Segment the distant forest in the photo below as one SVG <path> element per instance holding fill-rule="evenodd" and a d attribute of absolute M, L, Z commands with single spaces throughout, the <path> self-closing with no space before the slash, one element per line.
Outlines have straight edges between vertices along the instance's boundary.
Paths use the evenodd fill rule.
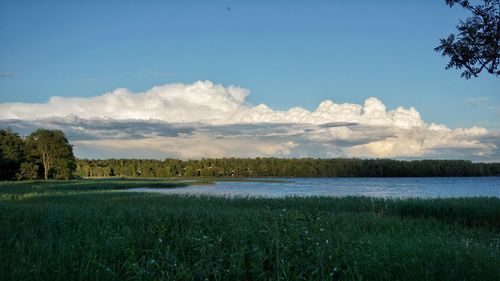
<path fill-rule="evenodd" d="M 76 175 L 80 177 L 138 177 L 157 178 L 184 177 L 188 178 L 197 177 L 342 177 L 429 177 L 440 176 L 444 177 L 459 176 L 500 176 L 500 163 L 475 163 L 463 160 L 422 160 L 406 161 L 382 159 L 329 159 L 295 158 L 288 159 L 284 158 L 222 158 L 217 159 L 186 160 L 168 159 L 164 160 L 122 159 L 94 160 L 80 159 L 76 161 Z"/>

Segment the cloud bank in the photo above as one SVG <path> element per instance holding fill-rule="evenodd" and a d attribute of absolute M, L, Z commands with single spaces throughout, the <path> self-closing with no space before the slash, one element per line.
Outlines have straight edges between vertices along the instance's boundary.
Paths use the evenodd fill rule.
<path fill-rule="evenodd" d="M 478 127 L 450 129 L 444 125 L 425 122 L 416 109 L 399 107 L 388 111 L 382 101 L 373 97 L 366 99 L 364 104 L 338 103 L 328 100 L 324 101 L 312 112 L 298 106 L 285 111 L 274 110 L 263 104 L 253 106 L 246 102 L 249 90 L 235 86 L 225 86 L 207 81 L 199 81 L 192 84 L 171 84 L 155 87 L 145 92 L 135 93 L 123 88 L 91 98 L 52 97 L 47 103 L 36 104 L 24 103 L 0 103 L 0 127 L 10 127 L 24 135 L 40 127 L 64 130 L 75 147 L 75 151 L 78 157 L 106 158 L 111 157 L 161 158 L 168 157 L 190 158 L 235 156 L 240 157 L 275 156 L 282 157 L 383 157 L 412 159 L 417 158 L 456 158 L 480 161 L 496 161 L 500 159 L 498 149 L 500 133 Z"/>

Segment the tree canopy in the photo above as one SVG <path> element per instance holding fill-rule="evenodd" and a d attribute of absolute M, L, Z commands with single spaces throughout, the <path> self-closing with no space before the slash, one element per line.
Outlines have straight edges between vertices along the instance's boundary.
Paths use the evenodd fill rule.
<path fill-rule="evenodd" d="M 39 129 L 31 134 L 26 141 L 26 149 L 30 158 L 36 160 L 33 162 L 42 164 L 44 179 L 48 179 L 49 177 L 57 179 L 70 179 L 75 166 L 75 159 L 72 148 L 63 132 L 59 130 L 53 130 Z"/>
<path fill-rule="evenodd" d="M 0 131 L 0 180 L 10 180 L 15 179 L 19 180 L 28 179 L 36 179 L 42 177 L 46 179 L 71 179 L 76 168 L 75 159 L 71 146 L 61 130 L 49 130 L 41 129 L 34 132 L 25 139 L 8 129 Z"/>
<path fill-rule="evenodd" d="M 20 167 L 25 158 L 24 151 L 24 143 L 21 137 L 17 134 L 13 132 L 9 129 L 5 130 L 0 130 L 0 179 L 12 179 Z"/>
<path fill-rule="evenodd" d="M 163 160 L 141 159 L 118 159 L 96 160 L 81 159 L 77 160 L 77 166 L 76 175 L 83 177 L 137 177 L 156 178 L 179 177 L 208 177 L 212 178 L 223 177 L 415 177 L 438 176 L 500 176 L 500 163 L 475 163 L 463 160 L 421 160 L 407 161 L 384 159 L 348 159 L 344 158 L 326 159 L 302 158 L 222 158 L 216 159 L 208 158 L 197 160 L 189 160 L 167 159 Z"/>
<path fill-rule="evenodd" d="M 473 5 L 467 0 L 446 0 L 446 4 L 451 7 L 458 5 L 471 12 L 472 16 L 460 21 L 457 27 L 458 34 L 451 34 L 446 38 L 440 39 L 440 44 L 435 49 L 436 52 L 440 52 L 442 56 L 449 57 L 449 61 L 445 69 L 455 68 L 463 71 L 461 76 L 467 78 L 476 77 L 484 70 L 496 76 L 500 75 L 500 71 L 498 67 L 500 60 L 500 0 L 483 0 L 483 4 Z"/>

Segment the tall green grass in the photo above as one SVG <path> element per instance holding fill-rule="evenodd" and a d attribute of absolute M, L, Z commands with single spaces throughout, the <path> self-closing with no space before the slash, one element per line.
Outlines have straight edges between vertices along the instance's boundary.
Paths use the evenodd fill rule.
<path fill-rule="evenodd" d="M 127 193 L 116 190 L 139 183 L 125 181 L 116 185 L 114 181 L 75 181 L 66 183 L 38 182 L 16 184 L 0 184 L 0 280 L 311 280 L 500 280 L 500 198 L 441 199 L 425 200 L 389 200 L 358 197 L 336 198 L 294 198 L 272 199 L 168 196 L 159 194 Z"/>

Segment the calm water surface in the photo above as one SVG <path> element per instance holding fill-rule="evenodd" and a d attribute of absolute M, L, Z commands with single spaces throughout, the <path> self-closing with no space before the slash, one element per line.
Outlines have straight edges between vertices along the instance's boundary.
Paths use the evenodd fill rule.
<path fill-rule="evenodd" d="M 213 185 L 190 186 L 185 188 L 165 189 L 134 188 L 129 191 L 156 192 L 168 194 L 201 195 L 224 196 L 229 197 L 240 196 L 263 197 L 310 196 L 361 196 L 384 197 L 394 197 L 405 198 L 410 197 L 431 198 L 489 196 L 500 197 L 500 177 L 448 177 L 444 178 L 437 177 L 427 178 L 283 178 L 284 182 L 217 182 Z"/>

